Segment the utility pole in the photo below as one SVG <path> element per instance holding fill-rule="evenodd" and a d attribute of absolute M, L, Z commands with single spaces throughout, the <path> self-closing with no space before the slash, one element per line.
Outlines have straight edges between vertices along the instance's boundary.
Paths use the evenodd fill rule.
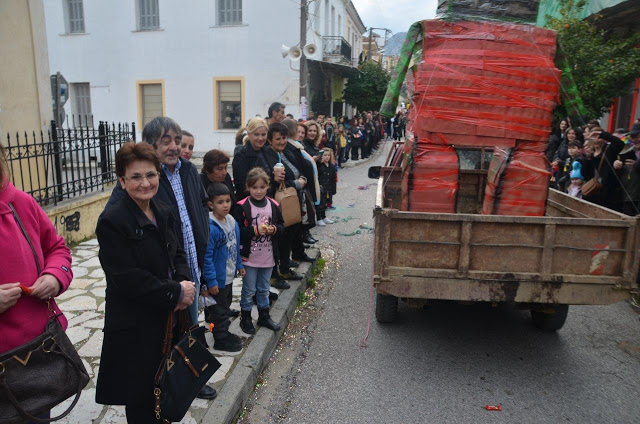
<path fill-rule="evenodd" d="M 370 28 L 368 44 L 368 50 L 367 59 L 369 62 L 372 58 L 372 33 L 373 27 Z"/>
<path fill-rule="evenodd" d="M 300 79 L 299 77 L 300 85 L 300 101 L 302 102 L 304 97 L 308 105 L 309 101 L 307 94 L 307 81 L 308 77 L 307 70 L 307 58 L 303 53 L 300 59 Z M 308 8 L 308 4 L 307 0 L 301 0 L 301 8 L 300 31 L 300 46 L 301 48 L 307 44 L 307 28 Z"/>

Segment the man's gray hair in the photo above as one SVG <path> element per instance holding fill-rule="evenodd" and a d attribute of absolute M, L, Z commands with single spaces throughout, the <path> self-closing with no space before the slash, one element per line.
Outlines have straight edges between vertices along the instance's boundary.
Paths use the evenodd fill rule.
<path fill-rule="evenodd" d="M 287 127 L 288 131 L 288 137 L 294 139 L 296 139 L 298 122 L 291 118 L 286 118 L 281 122 Z"/>
<path fill-rule="evenodd" d="M 156 147 L 156 141 L 170 130 L 173 130 L 177 135 L 182 135 L 182 130 L 176 121 L 168 117 L 156 117 L 145 125 L 142 132 L 142 140 Z"/>

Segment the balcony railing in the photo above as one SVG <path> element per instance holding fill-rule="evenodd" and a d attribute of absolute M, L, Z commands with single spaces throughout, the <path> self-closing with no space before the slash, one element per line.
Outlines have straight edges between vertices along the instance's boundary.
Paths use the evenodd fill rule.
<path fill-rule="evenodd" d="M 345 61 L 351 65 L 352 60 L 352 55 L 351 57 L 352 47 L 342 36 L 323 36 L 323 56 L 324 60 L 333 61 Z"/>

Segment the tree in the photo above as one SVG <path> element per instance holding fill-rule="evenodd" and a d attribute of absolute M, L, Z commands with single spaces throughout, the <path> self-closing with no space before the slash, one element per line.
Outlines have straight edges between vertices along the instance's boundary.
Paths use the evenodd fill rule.
<path fill-rule="evenodd" d="M 348 77 L 343 94 L 343 99 L 348 103 L 362 111 L 365 110 L 378 110 L 385 95 L 390 78 L 389 74 L 383 69 L 381 65 L 373 61 L 367 61 L 361 67 L 359 72 Z"/>
<path fill-rule="evenodd" d="M 640 33 L 621 38 L 597 27 L 598 15 L 588 19 L 579 19 L 578 14 L 586 4 L 586 0 L 560 0 L 559 17 L 548 17 L 548 26 L 557 31 L 558 55 L 566 60 L 566 64 L 572 75 L 583 103 L 586 115 L 581 118 L 585 121 L 601 117 L 610 107 L 614 98 L 629 94 L 632 82 L 640 75 L 640 50 L 636 47 L 640 42 Z M 567 116 L 576 115 L 576 110 L 564 102 L 558 109 L 556 115 Z"/>

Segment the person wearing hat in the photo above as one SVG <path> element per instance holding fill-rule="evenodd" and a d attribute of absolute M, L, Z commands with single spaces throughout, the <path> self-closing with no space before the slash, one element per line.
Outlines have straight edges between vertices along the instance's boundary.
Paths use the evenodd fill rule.
<path fill-rule="evenodd" d="M 633 216 L 640 214 L 640 160 L 638 160 L 640 157 L 640 123 L 635 123 L 630 131 L 627 135 L 631 141 L 631 145 L 620 153 L 620 157 L 619 162 L 621 162 L 623 171 L 622 180 L 623 186 L 625 190 L 623 206 L 623 212 L 628 215 Z"/>
<path fill-rule="evenodd" d="M 573 197 L 582 198 L 582 185 L 584 182 L 584 178 L 581 172 L 582 164 L 578 161 L 574 161 L 572 164 L 572 169 L 570 173 L 571 184 L 568 189 L 568 194 Z"/>

